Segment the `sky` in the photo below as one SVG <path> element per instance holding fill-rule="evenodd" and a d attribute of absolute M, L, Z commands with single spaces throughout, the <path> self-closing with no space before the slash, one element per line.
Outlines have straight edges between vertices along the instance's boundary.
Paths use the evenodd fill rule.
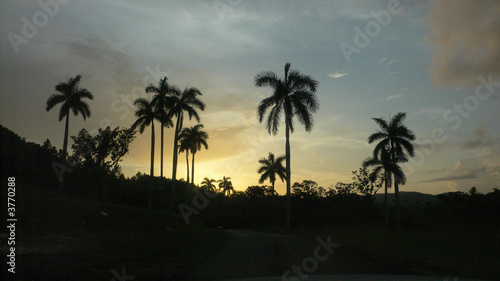
<path fill-rule="evenodd" d="M 272 88 L 255 86 L 254 79 L 258 73 L 269 70 L 283 76 L 285 63 L 320 82 L 316 94 L 321 106 L 314 116 L 314 129 L 309 133 L 299 124 L 291 136 L 292 183 L 310 179 L 327 188 L 340 181 L 351 182 L 351 172 L 360 168 L 362 161 L 371 155 L 374 147 L 366 139 L 379 128 L 371 118 L 389 118 L 399 112 L 408 113 L 404 124 L 415 133 L 416 157 L 403 166 L 409 180 L 400 190 L 437 194 L 450 191 L 468 191 L 473 185 L 481 192 L 489 192 L 500 183 L 500 2 L 463 0 L 317 1 L 282 0 L 134 1 L 19 0 L 1 2 L 0 123 L 27 140 L 41 144 L 48 138 L 59 150 L 63 144 L 64 122 L 58 122 L 58 107 L 46 113 L 45 104 L 56 84 L 81 73 L 81 86 L 93 93 L 95 99 L 89 102 L 92 116 L 84 121 L 81 115 L 70 117 L 70 136 L 84 128 L 95 133 L 99 127 L 128 127 L 135 121 L 133 101 L 139 97 L 149 97 L 143 89 L 167 75 L 169 82 L 181 88 L 198 87 L 207 110 L 200 112 L 201 122 L 209 135 L 209 149 L 198 152 L 195 159 L 195 183 L 200 183 L 204 177 L 218 179 L 230 175 L 236 190 L 245 190 L 248 186 L 258 184 L 258 160 L 272 152 L 276 155 L 285 154 L 285 131 L 283 122 L 277 135 L 269 135 L 264 125 L 258 122 L 256 111 L 259 102 L 272 94 Z M 149 172 L 151 128 L 147 128 L 143 134 L 138 134 L 120 165 L 126 177 Z M 164 175 L 170 176 L 172 167 L 173 129 L 165 129 Z M 155 175 L 159 175 L 159 129 L 156 133 Z M 179 156 L 178 177 L 186 177 L 185 157 Z M 275 184 L 278 193 L 285 194 L 285 184 L 280 181 Z M 197 124 L 191 119 L 185 126 Z"/>

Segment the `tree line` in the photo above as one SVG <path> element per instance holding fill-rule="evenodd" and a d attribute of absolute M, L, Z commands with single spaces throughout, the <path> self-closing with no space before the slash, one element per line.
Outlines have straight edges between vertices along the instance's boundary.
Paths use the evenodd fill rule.
<path fill-rule="evenodd" d="M 255 87 L 272 87 L 272 94 L 261 101 L 256 109 L 259 122 L 264 123 L 269 135 L 277 135 L 282 119 L 285 123 L 285 154 L 277 156 L 270 151 L 268 157 L 259 159 L 259 185 L 269 180 L 270 186 L 251 186 L 243 193 L 236 192 L 229 177 L 224 176 L 219 182 L 206 176 L 199 187 L 194 184 L 195 156 L 202 148 L 208 149 L 208 135 L 205 131 L 198 111 L 205 111 L 206 105 L 201 99 L 202 92 L 194 86 L 181 90 L 163 77 L 156 85 L 150 84 L 144 92 L 153 94 L 151 98 L 139 98 L 134 101 L 136 121 L 128 128 L 100 128 L 95 136 L 83 129 L 71 137 L 73 154 L 68 154 L 69 122 L 70 115 L 82 115 L 84 120 L 91 116 L 90 105 L 84 100 L 94 100 L 94 95 L 80 86 L 81 74 L 55 85 L 55 93 L 48 98 L 45 109 L 49 111 L 60 104 L 58 119 L 65 122 L 63 148 L 60 152 L 47 141 L 42 147 L 50 159 L 56 159 L 50 164 L 56 171 L 56 166 L 64 172 L 69 171 L 62 181 L 67 187 L 79 186 L 83 193 L 102 193 L 109 197 L 118 181 L 126 180 L 119 164 L 127 153 L 129 145 L 135 138 L 137 132 L 144 133 L 147 127 L 151 126 L 151 154 L 149 175 L 139 173 L 128 180 L 139 185 L 132 188 L 131 194 L 138 193 L 142 196 L 147 188 L 147 206 L 173 209 L 178 202 L 189 202 L 193 188 L 198 188 L 204 192 L 220 193 L 227 200 L 231 195 L 245 196 L 250 199 L 271 197 L 282 204 L 275 190 L 276 179 L 286 183 L 285 205 L 275 211 L 282 214 L 287 228 L 291 227 L 292 200 L 308 200 L 312 198 L 351 198 L 355 194 L 367 202 L 384 185 L 384 224 L 389 225 L 390 216 L 394 216 L 397 229 L 401 226 L 399 186 L 406 183 L 406 177 L 400 165 L 414 155 L 415 134 L 403 123 L 407 113 L 400 112 L 386 120 L 382 118 L 372 118 L 379 128 L 366 139 L 375 145 L 372 155 L 362 162 L 359 171 L 353 171 L 353 183 L 339 183 L 327 190 L 310 180 L 292 184 L 290 136 L 294 131 L 297 119 L 308 133 L 313 129 L 314 121 L 313 114 L 319 110 L 319 101 L 316 95 L 319 83 L 310 76 L 291 68 L 291 63 L 285 63 L 283 77 L 271 71 L 263 71 L 254 77 Z M 164 128 L 174 128 L 172 175 L 170 179 L 164 177 Z M 160 174 L 157 180 L 154 174 L 155 122 L 160 125 Z M 186 181 L 177 180 L 177 163 L 179 153 L 186 153 Z M 388 189 L 393 186 L 395 194 L 395 207 L 391 208 L 388 203 Z M 193 119 L 199 124 L 189 127 L 184 127 L 185 118 Z M 61 168 L 53 163 L 81 163 Z M 56 173 L 60 181 L 62 173 Z"/>

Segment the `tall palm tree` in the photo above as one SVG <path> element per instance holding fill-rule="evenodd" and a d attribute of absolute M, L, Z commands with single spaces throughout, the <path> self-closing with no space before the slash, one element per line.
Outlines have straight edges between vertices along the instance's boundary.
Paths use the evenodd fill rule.
<path fill-rule="evenodd" d="M 205 177 L 201 183 L 201 187 L 206 191 L 211 192 L 215 192 L 216 185 L 213 183 L 218 182 L 214 179 L 210 179 L 207 177 Z"/>
<path fill-rule="evenodd" d="M 293 117 L 296 116 L 300 123 L 304 125 L 307 132 L 311 131 L 313 126 L 313 118 L 312 113 L 316 112 L 319 107 L 319 103 L 315 94 L 319 83 L 310 76 L 302 74 L 297 70 L 290 70 L 290 63 L 286 63 L 284 69 L 285 73 L 284 77 L 279 77 L 274 72 L 268 71 L 262 72 L 255 77 L 255 83 L 257 87 L 270 86 L 274 90 L 273 95 L 262 100 L 259 105 L 257 111 L 260 123 L 262 123 L 267 110 L 270 109 L 266 123 L 269 134 L 277 135 L 278 128 L 282 112 L 285 116 L 286 138 L 286 169 L 287 191 L 287 216 L 286 220 L 287 228 L 290 228 L 290 215 L 291 197 L 290 193 L 291 175 L 291 168 L 290 139 L 289 134 L 294 131 L 293 121 Z"/>
<path fill-rule="evenodd" d="M 225 176 L 220 180 L 218 181 L 219 185 L 219 187 L 222 191 L 222 194 L 226 195 L 224 194 L 230 195 L 231 191 L 234 193 L 234 188 L 231 181 L 231 177 L 227 177 Z"/>
<path fill-rule="evenodd" d="M 281 155 L 277 159 L 273 153 L 269 153 L 268 158 L 260 158 L 259 163 L 263 165 L 258 169 L 258 174 L 262 174 L 259 180 L 259 184 L 263 184 L 265 180 L 269 179 L 272 185 L 272 189 L 271 191 L 274 196 L 275 192 L 275 187 L 276 175 L 278 175 L 283 182 L 286 177 L 286 170 L 282 163 L 285 159 L 285 155 Z"/>
<path fill-rule="evenodd" d="M 172 101 L 172 106 L 169 115 L 177 118 L 174 136 L 173 164 L 172 173 L 172 178 L 175 182 L 176 178 L 177 165 L 178 153 L 178 149 L 179 135 L 181 131 L 183 124 L 183 118 L 184 112 L 187 112 L 189 119 L 194 118 L 198 122 L 200 122 L 200 119 L 196 109 L 205 110 L 205 104 L 197 97 L 203 94 L 196 88 L 186 88 L 183 92 L 176 91 L 170 96 Z"/>
<path fill-rule="evenodd" d="M 402 162 L 406 158 L 406 154 L 413 158 L 414 154 L 414 148 L 411 141 L 415 140 L 415 136 L 413 132 L 406 127 L 403 123 L 406 116 L 406 113 L 399 112 L 387 122 L 387 121 L 381 118 L 372 118 L 379 125 L 380 130 L 369 136 L 368 140 L 369 144 L 379 140 L 373 152 L 373 156 L 376 158 L 387 150 L 389 151 L 389 157 L 392 164 L 392 172 L 394 176 L 395 199 L 396 205 L 396 218 L 397 228 L 400 229 L 400 218 L 399 209 L 400 205 L 399 200 L 399 183 L 403 182 L 403 177 L 404 173 L 400 174 L 394 170 L 398 162 Z"/>
<path fill-rule="evenodd" d="M 147 126 L 151 125 L 151 153 L 150 172 L 150 176 L 154 177 L 154 155 L 155 137 L 154 122 L 158 117 L 158 113 L 155 109 L 152 102 L 144 98 L 139 98 L 134 101 L 134 105 L 138 108 L 135 112 L 135 116 L 139 118 L 133 123 L 132 128 L 134 129 L 139 128 L 139 132 L 142 134 Z"/>
<path fill-rule="evenodd" d="M 392 187 L 392 173 L 394 172 L 398 175 L 398 179 L 400 184 L 405 184 L 406 178 L 402 169 L 399 165 L 393 166 L 390 156 L 390 151 L 387 149 L 382 150 L 380 155 L 380 159 L 376 157 L 370 157 L 364 160 L 362 164 L 363 168 L 373 167 L 373 169 L 369 176 L 371 182 L 375 182 L 381 175 L 384 179 L 385 195 L 384 193 L 385 216 L 385 223 L 387 227 L 389 223 L 388 192 L 388 188 Z M 398 163 L 402 163 L 407 162 L 407 158 L 403 155 L 404 156 L 398 158 Z"/>
<path fill-rule="evenodd" d="M 142 134 L 147 126 L 151 125 L 151 153 L 150 172 L 150 176 L 154 178 L 154 156 L 155 138 L 154 121 L 158 119 L 158 111 L 153 107 L 153 102 L 148 100 L 144 98 L 139 98 L 134 101 L 134 105 L 138 108 L 135 112 L 135 116 L 139 118 L 133 123 L 132 128 L 133 129 L 139 128 L 139 132 Z M 148 206 L 150 210 L 152 207 L 152 194 L 151 185 L 148 185 L 149 193 Z"/>
<path fill-rule="evenodd" d="M 170 86 L 167 81 L 169 78 L 165 77 L 159 81 L 158 86 L 155 86 L 151 84 L 145 89 L 146 93 L 155 93 L 152 100 L 152 103 L 155 107 L 155 109 L 158 113 L 158 120 L 161 124 L 161 135 L 160 162 L 160 177 L 163 178 L 163 158 L 164 136 L 164 127 L 172 127 L 173 125 L 171 118 L 168 113 L 172 104 L 169 95 L 178 90 L 175 86 Z"/>
<path fill-rule="evenodd" d="M 91 115 L 89 105 L 81 99 L 85 98 L 93 100 L 94 96 L 85 88 L 80 88 L 81 75 L 77 75 L 76 77 L 67 79 L 67 81 L 58 83 L 55 87 L 57 93 L 50 96 L 46 103 L 46 111 L 51 110 L 56 104 L 62 103 L 59 113 L 59 122 L 66 118 L 63 146 L 63 157 L 66 158 L 67 154 L 69 124 L 70 110 L 76 116 L 80 112 L 84 120 Z"/>

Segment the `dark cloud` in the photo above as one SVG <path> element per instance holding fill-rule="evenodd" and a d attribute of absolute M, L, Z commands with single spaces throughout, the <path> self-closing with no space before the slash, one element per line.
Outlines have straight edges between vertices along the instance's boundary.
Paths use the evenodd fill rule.
<path fill-rule="evenodd" d="M 491 74 L 495 76 L 500 76 L 500 1 L 494 0 L 475 1 L 463 0 L 450 1 L 440 0 L 432 4 L 429 19 L 429 34 L 426 39 L 438 49 L 433 58 L 431 71 L 434 82 L 438 85 L 473 86 L 477 84 L 477 77 L 481 75 L 486 77 Z"/>
<path fill-rule="evenodd" d="M 467 150 L 495 145 L 495 144 L 500 143 L 500 137 L 495 137 L 491 135 L 487 135 L 486 132 L 486 125 L 484 124 L 478 124 L 474 129 L 474 135 L 466 138 L 460 143 L 459 147 L 462 149 Z"/>

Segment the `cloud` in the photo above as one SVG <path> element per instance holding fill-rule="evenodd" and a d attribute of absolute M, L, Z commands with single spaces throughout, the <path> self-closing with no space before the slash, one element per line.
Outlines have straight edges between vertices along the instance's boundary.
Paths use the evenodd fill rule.
<path fill-rule="evenodd" d="M 349 75 L 349 73 L 344 71 L 340 72 L 336 72 L 328 74 L 327 76 L 335 79 L 343 77 Z"/>
<path fill-rule="evenodd" d="M 379 99 L 379 101 L 389 101 L 393 99 L 400 98 L 406 94 L 404 93 L 399 93 L 401 94 L 397 94 L 385 97 L 386 98 Z"/>
<path fill-rule="evenodd" d="M 381 63 L 387 60 L 388 58 L 389 57 L 385 57 L 383 58 L 378 61 L 377 62 L 377 63 Z"/>
<path fill-rule="evenodd" d="M 385 64 L 385 68 L 386 67 L 396 62 L 397 60 L 398 59 L 393 59 L 395 60 L 392 60 L 389 62 Z"/>
<path fill-rule="evenodd" d="M 431 6 L 429 20 L 429 34 L 425 39 L 437 49 L 432 60 L 432 66 L 430 70 L 435 84 L 441 86 L 445 85 L 456 86 L 475 86 L 479 75 L 486 76 L 490 74 L 495 76 L 500 74 L 500 1 L 494 0 L 477 1 L 457 0 L 451 6 L 449 1 L 440 0 Z"/>
<path fill-rule="evenodd" d="M 470 137 L 465 138 L 460 144 L 459 146 L 461 149 L 468 150 L 483 147 L 488 147 L 496 144 L 500 144 L 500 139 L 499 137 L 495 137 L 492 135 L 487 135 L 486 132 L 486 125 L 484 123 L 477 125 L 474 129 L 474 135 Z"/>

